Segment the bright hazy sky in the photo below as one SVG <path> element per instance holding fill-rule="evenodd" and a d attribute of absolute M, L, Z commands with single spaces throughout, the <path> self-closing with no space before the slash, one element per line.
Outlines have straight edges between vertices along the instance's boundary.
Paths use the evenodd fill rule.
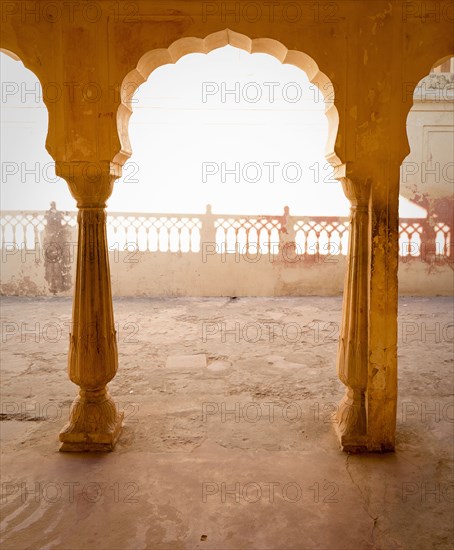
<path fill-rule="evenodd" d="M 209 202 L 215 213 L 262 214 L 281 214 L 286 204 L 294 214 L 347 216 L 349 207 L 339 183 L 334 180 L 324 158 L 328 127 L 322 99 L 303 71 L 293 66 L 283 64 L 267 54 L 250 54 L 232 47 L 226 47 L 207 54 L 194 54 L 183 57 L 177 64 L 159 67 L 137 91 L 129 127 L 133 154 L 108 203 L 110 211 L 189 213 L 202 213 Z M 1 148 L 2 166 L 1 197 L 3 210 L 45 210 L 53 199 L 61 210 L 75 210 L 75 204 L 64 181 L 56 178 L 51 159 L 44 147 L 47 125 L 47 110 L 35 95 L 23 92 L 39 88 L 36 77 L 19 62 L 0 53 L 2 95 L 1 112 Z M 401 216 L 419 216 L 422 210 L 401 198 Z M 39 162 L 39 176 L 25 173 Z M 239 98 L 233 93 L 225 95 L 221 91 L 237 89 Z M 239 171 L 240 181 L 236 181 L 235 168 Z M 256 101 L 257 93 L 262 97 Z"/>

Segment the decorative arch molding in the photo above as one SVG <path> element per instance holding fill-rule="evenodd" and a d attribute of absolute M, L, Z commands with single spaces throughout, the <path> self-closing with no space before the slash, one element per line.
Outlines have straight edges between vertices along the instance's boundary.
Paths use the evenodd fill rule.
<path fill-rule="evenodd" d="M 410 112 L 414 106 L 414 93 L 420 82 L 429 75 L 432 69 L 440 65 L 451 57 L 454 57 L 454 51 L 439 58 L 434 62 L 423 63 L 418 71 L 417 78 L 412 91 L 410 100 L 406 104 L 404 115 L 405 120 L 404 133 L 404 142 L 400 157 L 400 165 L 404 162 L 406 158 L 410 155 L 411 151 L 410 143 L 408 137 L 407 125 Z"/>
<path fill-rule="evenodd" d="M 454 52 L 441 56 L 434 62 L 429 61 L 419 65 L 411 96 L 405 106 L 403 116 L 405 122 L 403 130 L 402 145 L 399 157 L 400 163 L 401 165 L 411 153 L 411 149 L 408 134 L 407 125 L 410 112 L 414 106 L 414 93 L 420 82 L 429 75 L 432 69 L 440 65 L 451 57 L 454 57 Z"/>
<path fill-rule="evenodd" d="M 288 50 L 285 45 L 275 39 L 265 38 L 252 39 L 245 35 L 227 29 L 210 34 L 206 38 L 187 37 L 176 40 L 167 48 L 154 49 L 144 54 L 139 60 L 137 66 L 126 75 L 121 85 L 120 95 L 121 103 L 117 112 L 117 127 L 121 148 L 112 161 L 118 164 L 123 165 L 132 153 L 129 137 L 129 120 L 133 111 L 131 104 L 133 96 L 140 85 L 144 83 L 155 69 L 165 64 L 174 64 L 185 55 L 196 53 L 207 54 L 216 49 L 229 45 L 243 50 L 249 53 L 264 53 L 273 56 L 283 64 L 292 64 L 305 72 L 310 82 L 317 86 L 325 101 L 325 114 L 328 120 L 328 137 L 325 152 L 325 158 L 336 170 L 336 178 L 345 176 L 345 167 L 336 152 L 336 143 L 340 122 L 338 109 L 335 104 L 334 89 L 330 80 L 319 68 L 316 62 L 311 57 L 304 53 L 296 50 Z"/>
<path fill-rule="evenodd" d="M 441 65 L 445 62 L 454 57 L 454 51 L 446 55 L 445 55 L 437 60 L 434 64 L 432 64 L 428 72 L 429 73 L 431 69 L 435 68 Z"/>
<path fill-rule="evenodd" d="M 0 53 L 3 53 L 9 57 L 16 61 L 22 61 L 20 57 L 15 53 L 10 50 L 4 48 L 0 48 Z"/>
<path fill-rule="evenodd" d="M 414 93 L 417 88 L 424 79 L 430 75 L 430 71 L 454 56 L 454 52 L 437 59 L 434 63 L 424 63 L 418 74 L 419 79 L 416 82 L 411 95 L 411 99 L 405 113 L 405 142 L 407 149 L 402 159 L 401 164 L 403 164 L 407 159 L 412 157 L 412 149 L 408 133 L 408 121 L 412 110 L 415 104 Z M 424 208 L 428 208 L 427 194 L 421 193 L 414 190 L 412 185 L 408 186 L 408 187 L 400 181 L 399 190 L 402 195 L 408 199 L 414 201 L 415 194 L 419 199 L 416 203 Z"/>

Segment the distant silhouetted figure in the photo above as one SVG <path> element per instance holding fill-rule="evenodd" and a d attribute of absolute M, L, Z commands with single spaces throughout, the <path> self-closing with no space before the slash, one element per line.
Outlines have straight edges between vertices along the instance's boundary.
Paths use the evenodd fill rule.
<path fill-rule="evenodd" d="M 45 279 L 48 284 L 50 292 L 55 295 L 71 288 L 71 251 L 70 247 L 71 233 L 69 226 L 64 223 L 63 213 L 57 210 L 55 202 L 51 202 L 50 208 L 45 215 L 46 224 L 44 232 L 44 249 Z"/>

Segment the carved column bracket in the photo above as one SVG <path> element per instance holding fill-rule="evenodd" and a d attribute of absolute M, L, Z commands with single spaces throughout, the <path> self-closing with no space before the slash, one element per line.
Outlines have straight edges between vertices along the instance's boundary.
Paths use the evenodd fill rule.
<path fill-rule="evenodd" d="M 73 306 L 73 322 L 69 348 L 68 369 L 70 380 L 80 387 L 80 393 L 71 407 L 69 422 L 60 433 L 61 451 L 112 451 L 121 432 L 123 413 L 119 413 L 107 389 L 107 384 L 115 376 L 118 365 L 118 356 L 113 312 L 106 229 L 105 201 L 110 195 L 114 181 L 119 175 L 119 171 L 114 171 L 109 163 L 61 163 L 56 170 L 67 180 L 72 194 L 78 200 L 78 244 L 76 278 Z"/>
<path fill-rule="evenodd" d="M 345 178 L 342 182 L 345 193 L 351 203 L 349 248 L 343 300 L 343 315 L 337 360 L 337 372 L 340 379 L 347 387 L 346 394 L 338 406 L 336 427 L 341 448 L 345 451 L 356 452 L 367 450 L 367 424 L 365 398 L 368 375 L 368 320 L 369 310 L 368 303 L 369 253 L 368 232 L 369 220 L 368 207 L 370 188 L 369 183 L 361 183 Z"/>

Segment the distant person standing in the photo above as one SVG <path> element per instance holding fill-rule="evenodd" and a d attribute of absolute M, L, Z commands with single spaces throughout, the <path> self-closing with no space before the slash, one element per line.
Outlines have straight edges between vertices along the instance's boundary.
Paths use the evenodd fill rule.
<path fill-rule="evenodd" d="M 50 208 L 45 215 L 46 224 L 44 232 L 44 249 L 45 279 L 48 284 L 50 292 L 55 295 L 59 292 L 65 291 L 71 288 L 71 263 L 70 248 L 71 232 L 69 226 L 64 221 L 63 213 L 57 210 L 55 202 L 51 202 Z"/>

